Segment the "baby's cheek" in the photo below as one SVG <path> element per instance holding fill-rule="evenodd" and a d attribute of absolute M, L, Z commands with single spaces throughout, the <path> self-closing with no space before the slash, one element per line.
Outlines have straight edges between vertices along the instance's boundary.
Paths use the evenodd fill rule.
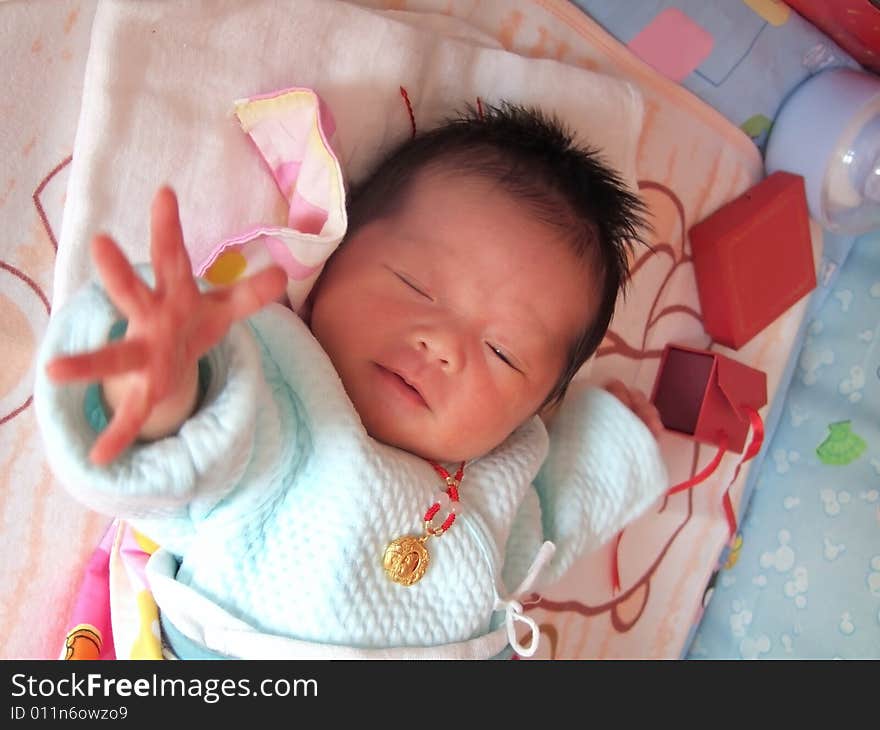
<path fill-rule="evenodd" d="M 468 400 L 467 416 L 462 420 L 468 424 L 467 430 L 472 438 L 481 442 L 487 450 L 493 448 L 503 441 L 509 433 L 522 423 L 530 414 L 525 413 L 518 398 L 515 393 L 502 391 L 488 383 L 484 388 L 475 390 Z"/>

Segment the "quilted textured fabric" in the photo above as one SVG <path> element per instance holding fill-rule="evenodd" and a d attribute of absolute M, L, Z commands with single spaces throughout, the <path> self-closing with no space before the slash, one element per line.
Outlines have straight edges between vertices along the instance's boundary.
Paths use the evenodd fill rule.
<path fill-rule="evenodd" d="M 649 506 L 667 487 L 657 445 L 643 424 L 610 394 L 589 389 L 564 404 L 550 433 L 537 416 L 521 426 L 499 447 L 468 465 L 460 490 L 463 513 L 444 537 L 430 541 L 431 563 L 423 580 L 408 588 L 388 581 L 381 562 L 386 544 L 397 536 L 422 534 L 422 516 L 442 485 L 432 467 L 419 457 L 377 442 L 366 434 L 328 358 L 299 317 L 280 305 L 272 305 L 243 325 L 237 325 L 209 356 L 213 377 L 200 409 L 174 436 L 132 448 L 109 467 L 95 468 L 86 458 L 95 436 L 83 412 L 84 387 L 57 387 L 40 376 L 34 398 L 51 465 L 74 495 L 97 510 L 125 518 L 171 553 L 179 563 L 175 579 L 258 632 L 319 643 L 368 648 L 442 645 L 482 636 L 490 630 L 498 603 L 520 584 L 544 539 L 558 543 L 549 579 L 559 576 L 580 552 L 597 546 Z M 91 349 L 102 344 L 117 314 L 98 286 L 90 285 L 53 318 L 40 355 L 40 363 L 59 353 Z"/>

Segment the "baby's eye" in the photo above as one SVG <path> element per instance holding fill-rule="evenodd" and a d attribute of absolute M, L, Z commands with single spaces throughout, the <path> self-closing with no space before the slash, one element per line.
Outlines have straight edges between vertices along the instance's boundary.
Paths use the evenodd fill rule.
<path fill-rule="evenodd" d="M 509 357 L 505 353 L 505 352 L 498 347 L 488 342 L 486 343 L 489 348 L 497 357 L 499 359 L 511 368 L 517 370 L 518 369 L 513 363 Z"/>
<path fill-rule="evenodd" d="M 404 284 L 424 297 L 433 300 L 431 296 L 417 284 L 407 277 L 403 275 L 398 272 L 394 272 L 398 279 L 400 279 Z"/>

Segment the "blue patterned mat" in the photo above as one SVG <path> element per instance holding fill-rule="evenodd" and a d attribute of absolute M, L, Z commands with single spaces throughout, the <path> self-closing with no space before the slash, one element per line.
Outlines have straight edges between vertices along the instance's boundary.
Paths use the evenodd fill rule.
<path fill-rule="evenodd" d="M 728 566 L 715 576 L 714 593 L 690 648 L 689 658 L 880 658 L 880 231 L 858 238 L 830 293 L 806 329 L 806 336 L 777 428 L 756 484 L 742 525 L 742 545 L 728 556 Z"/>

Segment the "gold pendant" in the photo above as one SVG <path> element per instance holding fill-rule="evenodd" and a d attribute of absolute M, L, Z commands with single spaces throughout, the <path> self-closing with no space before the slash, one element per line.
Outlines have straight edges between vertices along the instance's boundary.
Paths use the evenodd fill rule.
<path fill-rule="evenodd" d="M 426 572 L 429 562 L 429 555 L 424 543 L 430 535 L 426 534 L 420 538 L 412 536 L 403 536 L 392 541 L 386 548 L 383 559 L 383 566 L 390 580 L 399 584 L 406 586 L 412 585 L 420 580 Z"/>

